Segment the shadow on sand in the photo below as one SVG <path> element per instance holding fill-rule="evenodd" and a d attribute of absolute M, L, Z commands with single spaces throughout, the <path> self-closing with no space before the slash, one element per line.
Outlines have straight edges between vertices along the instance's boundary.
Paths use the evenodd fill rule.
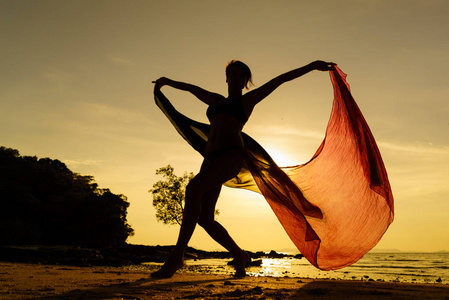
<path fill-rule="evenodd" d="M 39 297 L 34 299 L 44 300 L 45 299 L 98 299 L 121 298 L 129 298 L 138 299 L 141 297 L 151 299 L 153 295 L 168 294 L 173 291 L 177 292 L 181 288 L 200 285 L 213 286 L 214 283 L 231 284 L 229 280 L 237 280 L 231 276 L 230 278 L 226 278 L 202 280 L 176 281 L 172 279 L 166 279 L 144 278 L 135 281 L 109 285 L 88 289 L 77 289 L 64 293 L 55 295 Z M 189 298 L 194 296 L 193 294 Z M 199 297 L 202 295 L 196 295 Z"/>

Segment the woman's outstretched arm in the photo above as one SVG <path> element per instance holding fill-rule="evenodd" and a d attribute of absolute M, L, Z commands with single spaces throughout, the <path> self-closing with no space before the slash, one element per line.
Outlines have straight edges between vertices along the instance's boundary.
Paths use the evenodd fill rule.
<path fill-rule="evenodd" d="M 182 82 L 176 81 L 170 79 L 165 77 L 162 77 L 153 82 L 161 89 L 164 85 L 167 85 L 180 90 L 188 91 L 194 95 L 200 100 L 205 103 L 210 105 L 224 97 L 219 94 L 210 92 L 199 87 L 194 85 Z"/>
<path fill-rule="evenodd" d="M 245 96 L 254 106 L 266 97 L 278 87 L 285 82 L 290 81 L 299 77 L 309 72 L 314 70 L 327 71 L 331 70 L 335 63 L 320 61 L 318 60 L 300 68 L 298 68 L 280 75 L 274 78 L 266 83 L 260 87 L 250 92 L 249 91 Z"/>

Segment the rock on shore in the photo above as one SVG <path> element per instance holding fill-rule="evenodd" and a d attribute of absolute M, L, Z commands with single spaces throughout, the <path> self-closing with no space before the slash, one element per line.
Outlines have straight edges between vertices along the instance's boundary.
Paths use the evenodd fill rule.
<path fill-rule="evenodd" d="M 61 246 L 44 246 L 40 245 L 28 246 L 0 246 L 0 260 L 5 261 L 50 264 L 60 264 L 82 266 L 118 266 L 138 264 L 145 262 L 164 262 L 172 250 L 174 246 L 150 246 L 142 245 L 124 244 L 119 246 L 109 247 Z M 187 247 L 185 259 L 212 259 L 210 258 L 224 259 L 231 258 L 230 253 L 223 251 L 205 251 Z M 268 254 L 262 251 L 256 252 L 248 252 L 252 259 L 258 259 L 262 257 L 276 258 L 285 257 L 290 257 L 301 258 L 302 256 L 295 256 L 278 253 L 273 250 Z"/>

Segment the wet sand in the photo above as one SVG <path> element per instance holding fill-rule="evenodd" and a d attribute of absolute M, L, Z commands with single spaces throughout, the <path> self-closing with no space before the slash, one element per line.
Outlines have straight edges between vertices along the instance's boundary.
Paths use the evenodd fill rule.
<path fill-rule="evenodd" d="M 219 275 L 207 275 L 179 272 L 169 279 L 153 279 L 149 277 L 149 271 L 137 271 L 111 267 L 81 267 L 0 262 L 0 299 L 408 299 L 449 299 L 449 285 L 443 284 L 422 284 L 333 280 L 263 277 L 247 277 L 240 279 Z"/>

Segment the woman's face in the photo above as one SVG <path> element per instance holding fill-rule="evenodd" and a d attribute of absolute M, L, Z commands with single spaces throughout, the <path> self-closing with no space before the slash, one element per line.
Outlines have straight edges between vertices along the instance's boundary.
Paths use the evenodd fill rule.
<path fill-rule="evenodd" d="M 244 70 L 242 68 L 238 67 L 232 67 L 229 71 L 226 82 L 227 82 L 230 87 L 237 87 L 241 89 L 243 89 L 245 86 L 248 80 Z"/>

